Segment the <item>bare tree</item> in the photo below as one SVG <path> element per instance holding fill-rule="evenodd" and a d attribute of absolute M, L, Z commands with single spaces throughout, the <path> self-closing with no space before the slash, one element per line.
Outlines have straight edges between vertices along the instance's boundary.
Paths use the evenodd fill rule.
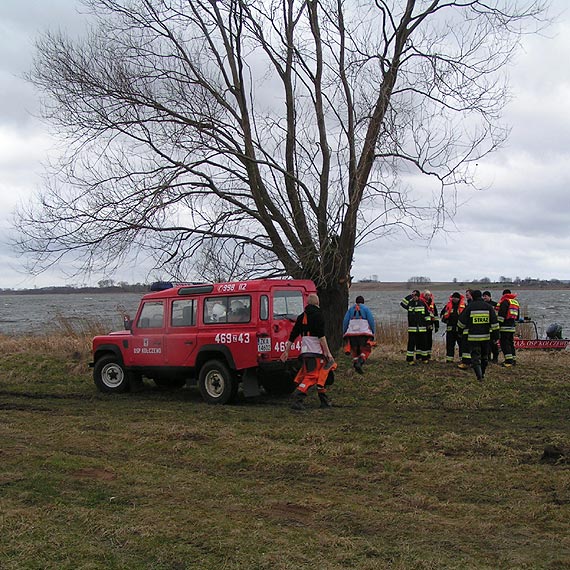
<path fill-rule="evenodd" d="M 407 281 L 408 286 L 409 285 L 420 284 L 427 284 L 431 283 L 431 278 L 423 276 L 413 276 L 415 277 L 410 277 Z"/>
<path fill-rule="evenodd" d="M 94 28 L 85 39 L 72 41 L 60 33 L 48 33 L 38 41 L 36 62 L 30 78 L 45 95 L 45 116 L 66 141 L 68 152 L 34 204 L 16 212 L 20 249 L 31 254 L 38 271 L 69 255 L 84 269 L 111 269 L 133 252 L 148 253 L 157 268 L 187 278 L 202 250 L 229 276 L 278 275 L 313 279 L 317 284 L 335 347 L 340 344 L 340 324 L 346 307 L 355 247 L 400 228 L 414 236 L 427 219 L 433 232 L 443 228 L 456 208 L 458 190 L 474 184 L 471 165 L 503 142 L 508 133 L 498 120 L 508 95 L 504 71 L 523 33 L 539 29 L 547 6 L 540 0 L 499 0 L 491 2 L 468 0 L 83 0 L 93 14 Z M 420 174 L 429 182 L 413 187 Z"/>

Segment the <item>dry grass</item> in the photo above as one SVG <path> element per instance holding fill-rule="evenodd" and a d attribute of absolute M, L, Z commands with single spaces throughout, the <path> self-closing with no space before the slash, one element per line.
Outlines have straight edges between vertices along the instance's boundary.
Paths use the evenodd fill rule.
<path fill-rule="evenodd" d="M 57 353 L 63 357 L 78 351 L 85 353 L 91 351 L 91 337 L 67 336 L 63 334 L 49 334 L 44 335 L 24 336 L 17 337 L 13 336 L 0 335 L 0 351 L 4 354 L 27 353 L 33 350 L 42 353 L 48 353 L 52 352 Z"/>
<path fill-rule="evenodd" d="M 363 377 L 355 374 L 344 360 L 331 393 L 336 408 L 321 412 L 311 396 L 307 413 L 291 413 L 286 400 L 270 398 L 223 407 L 206 406 L 194 388 L 168 392 L 149 386 L 142 393 L 108 396 L 96 393 L 86 366 L 88 339 L 72 338 L 1 339 L 0 432 L 0 491 L 2 495 L 0 557 L 2 570 L 41 569 L 280 570 L 299 569 L 570 569 L 570 439 L 569 352 L 520 354 L 520 365 L 511 370 L 492 367 L 484 384 L 477 384 L 473 376 L 441 361 L 414 367 L 405 366 L 405 343 L 387 347 L 385 339 L 375 351 Z M 545 448 L 560 450 L 564 455 L 543 457 Z"/>
<path fill-rule="evenodd" d="M 384 320 L 378 325 L 376 332 L 379 344 L 386 347 L 396 347 L 405 346 L 407 341 L 407 324 L 406 317 L 391 320 L 390 319 Z"/>
<path fill-rule="evenodd" d="M 54 328 L 53 333 L 69 338 L 90 339 L 97 335 L 106 334 L 111 328 L 109 323 L 104 320 L 95 318 L 73 318 L 60 314 L 56 314 L 54 320 Z"/>
<path fill-rule="evenodd" d="M 96 319 L 77 319 L 66 317 L 62 315 L 56 315 L 54 319 L 53 330 L 41 335 L 32 335 L 10 336 L 0 334 L 0 350 L 1 354 L 34 353 L 57 354 L 63 360 L 89 360 L 92 340 L 94 336 L 108 333 L 110 329 L 108 324 Z"/>

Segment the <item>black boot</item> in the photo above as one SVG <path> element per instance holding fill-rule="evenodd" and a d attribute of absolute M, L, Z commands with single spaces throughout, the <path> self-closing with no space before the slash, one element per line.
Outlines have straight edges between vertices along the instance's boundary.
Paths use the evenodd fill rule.
<path fill-rule="evenodd" d="M 482 381 L 483 379 L 483 373 L 482 369 L 480 365 L 478 365 L 473 367 L 474 370 L 477 378 L 477 380 Z"/>
<path fill-rule="evenodd" d="M 318 395 L 320 402 L 320 408 L 325 408 L 327 409 L 332 407 L 332 404 L 329 399 L 325 393 L 319 393 Z"/>
<path fill-rule="evenodd" d="M 303 402 L 306 396 L 307 395 L 303 393 L 298 390 L 295 390 L 291 397 L 292 401 L 291 405 L 291 409 L 301 411 L 305 410 L 305 408 Z"/>

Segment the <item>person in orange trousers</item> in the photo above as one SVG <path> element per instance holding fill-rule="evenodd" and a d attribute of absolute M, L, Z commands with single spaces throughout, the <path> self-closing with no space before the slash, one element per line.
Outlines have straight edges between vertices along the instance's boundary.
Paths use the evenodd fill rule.
<path fill-rule="evenodd" d="M 347 310 L 343 320 L 343 336 L 345 343 L 344 350 L 346 355 L 351 355 L 353 360 L 353 367 L 357 373 L 363 374 L 363 366 L 367 360 L 371 353 L 373 340 L 375 336 L 375 321 L 371 310 L 365 305 L 363 296 L 356 296 L 355 304 Z"/>
<path fill-rule="evenodd" d="M 305 409 L 303 403 L 309 389 L 316 386 L 321 408 L 330 408 L 331 404 L 327 394 L 326 386 L 329 375 L 336 366 L 328 345 L 324 330 L 324 322 L 320 308 L 318 295 L 313 293 L 308 296 L 306 309 L 297 318 L 286 345 L 285 349 L 280 358 L 283 362 L 287 361 L 290 348 L 297 337 L 301 335 L 301 355 L 302 365 L 295 379 L 297 387 L 292 396 L 292 409 L 299 410 Z"/>

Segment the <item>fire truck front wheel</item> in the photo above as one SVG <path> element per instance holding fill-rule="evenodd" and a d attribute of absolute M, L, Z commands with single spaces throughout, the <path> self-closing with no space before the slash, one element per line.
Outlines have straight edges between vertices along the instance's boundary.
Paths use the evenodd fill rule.
<path fill-rule="evenodd" d="M 202 396 L 205 401 L 210 404 L 225 404 L 230 402 L 235 398 L 238 386 L 237 382 L 226 365 L 220 361 L 216 360 L 210 360 L 201 367 L 199 374 L 199 388 Z"/>
<path fill-rule="evenodd" d="M 115 356 L 111 355 L 101 357 L 97 360 L 94 366 L 94 381 L 96 386 L 99 391 L 107 393 L 121 393 L 127 391 L 129 387 L 129 382 L 128 375 L 119 359 Z"/>

